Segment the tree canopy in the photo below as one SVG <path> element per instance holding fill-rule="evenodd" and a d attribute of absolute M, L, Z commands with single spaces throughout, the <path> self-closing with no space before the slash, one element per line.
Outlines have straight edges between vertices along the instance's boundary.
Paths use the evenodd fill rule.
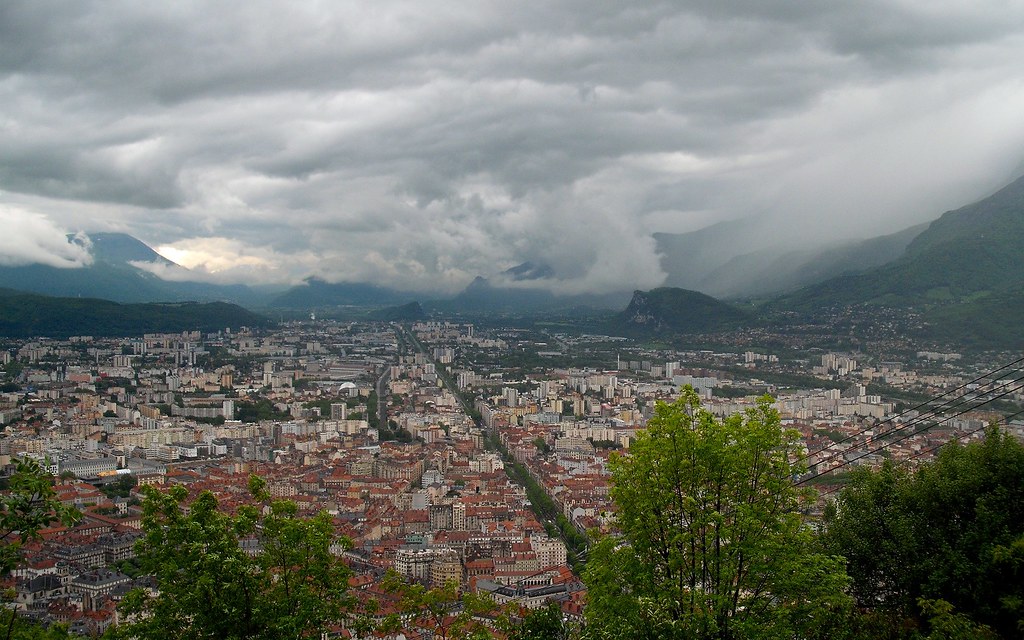
<path fill-rule="evenodd" d="M 7 576 L 16 566 L 20 559 L 20 547 L 26 542 L 37 537 L 40 530 L 56 523 L 70 524 L 79 517 L 78 511 L 61 503 L 56 497 L 52 484 L 52 479 L 37 462 L 26 458 L 16 459 L 14 472 L 7 481 L 7 488 L 0 497 L 0 576 Z"/>
<path fill-rule="evenodd" d="M 337 541 L 329 515 L 324 512 L 312 518 L 299 518 L 294 501 L 269 501 L 262 480 L 254 477 L 249 484 L 257 501 L 269 502 L 265 511 L 251 505 L 240 506 L 234 515 L 220 512 L 216 498 L 207 490 L 186 506 L 187 490 L 177 485 L 165 493 L 145 486 L 143 526 L 145 536 L 139 546 L 142 569 L 156 578 L 158 592 L 154 595 L 142 590 L 132 591 L 121 606 L 129 622 L 118 629 L 120 637 L 159 640 L 196 638 L 281 639 L 315 635 L 343 621 L 351 603 L 347 593 L 349 570 L 330 549 Z"/>
<path fill-rule="evenodd" d="M 845 556 L 852 581 L 851 592 L 860 608 L 891 621 L 891 626 L 933 631 L 936 621 L 953 620 L 959 615 L 974 623 L 970 637 L 978 637 L 987 630 L 1007 639 L 1024 635 L 1024 445 L 996 427 L 989 428 L 983 441 L 964 445 L 954 442 L 943 447 L 936 459 L 913 472 L 888 462 L 878 470 L 858 469 L 825 516 L 824 542 L 830 551 Z"/>
<path fill-rule="evenodd" d="M 75 508 L 66 506 L 58 500 L 52 485 L 52 479 L 38 463 L 30 459 L 17 459 L 14 472 L 7 480 L 6 489 L 0 496 L 0 577 L 5 578 L 16 568 L 21 559 L 21 548 L 23 544 L 39 537 L 40 530 L 58 523 L 70 525 L 81 515 Z M 27 638 L 66 637 L 65 630 L 56 627 L 51 630 L 45 630 L 37 625 L 27 624 L 18 619 L 17 610 L 4 607 L 0 627 L 4 630 L 6 638 Z"/>
<path fill-rule="evenodd" d="M 799 510 L 807 494 L 792 485 L 796 473 L 797 433 L 783 430 L 770 398 L 762 398 L 754 409 L 720 420 L 702 407 L 695 391 L 687 386 L 676 403 L 659 403 L 645 431 L 640 432 L 629 453 L 611 457 L 612 497 L 617 507 L 617 524 L 621 534 L 604 538 L 593 547 L 584 576 L 588 586 L 587 635 L 596 638 L 696 638 L 719 639 L 811 637 L 826 633 L 830 624 L 848 610 L 849 598 L 843 593 L 848 580 L 840 558 L 815 552 L 813 532 L 803 523 Z"/>
<path fill-rule="evenodd" d="M 441 640 L 488 640 L 494 637 L 489 627 L 480 620 L 485 617 L 496 615 L 498 608 L 489 597 L 461 591 L 456 583 L 448 580 L 444 585 L 431 588 L 415 583 L 406 583 L 398 574 L 390 573 L 384 580 L 385 589 L 398 598 L 397 609 L 398 613 L 387 617 L 377 631 L 394 633 L 405 632 Z"/>

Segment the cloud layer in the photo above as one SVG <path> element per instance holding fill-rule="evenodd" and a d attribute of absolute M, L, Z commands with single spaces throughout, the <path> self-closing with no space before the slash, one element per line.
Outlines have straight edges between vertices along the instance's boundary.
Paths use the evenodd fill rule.
<path fill-rule="evenodd" d="M 38 263 L 59 268 L 76 268 L 92 264 L 89 238 L 82 233 L 70 235 L 47 218 L 37 213 L 19 208 L 0 205 L 0 229 L 5 230 L 0 235 L 0 266 L 20 266 Z"/>
<path fill-rule="evenodd" d="M 367 281 L 409 289 L 456 291 L 477 275 L 491 276 L 525 261 L 552 267 L 544 286 L 568 293 L 654 287 L 664 279 L 650 234 L 660 231 L 688 231 L 722 219 L 757 216 L 771 224 L 751 223 L 751 238 L 737 238 L 737 249 L 889 233 L 986 194 L 1021 171 L 1024 114 L 1024 5 L 1000 2 L 870 1 L 798 5 L 788 2 L 524 2 L 520 3 L 392 1 L 282 4 L 270 1 L 145 3 L 34 0 L 0 6 L 0 198 L 20 212 L 14 234 L 31 241 L 51 219 L 50 260 L 76 262 L 62 229 L 121 231 L 192 256 L 192 265 L 220 280 L 289 282 L 314 273 L 329 280 Z M 6 262 L 25 259 L 19 241 L 0 246 Z"/>

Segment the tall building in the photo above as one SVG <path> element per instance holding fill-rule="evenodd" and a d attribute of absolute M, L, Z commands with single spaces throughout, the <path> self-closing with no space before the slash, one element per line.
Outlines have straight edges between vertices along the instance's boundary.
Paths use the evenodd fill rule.
<path fill-rule="evenodd" d="M 447 583 L 453 583 L 457 586 L 461 585 L 463 569 L 460 559 L 456 550 L 452 549 L 438 549 L 434 551 L 434 559 L 430 566 L 430 582 L 432 587 L 442 587 Z"/>
<path fill-rule="evenodd" d="M 394 568 L 397 573 L 406 579 L 412 581 L 427 582 L 430 578 L 430 569 L 433 559 L 433 551 L 426 549 L 399 549 L 396 553 L 394 564 Z"/>
<path fill-rule="evenodd" d="M 466 504 L 459 502 L 457 502 L 452 505 L 452 529 L 458 531 L 463 531 L 467 529 L 466 516 Z"/>
<path fill-rule="evenodd" d="M 502 396 L 506 402 L 507 406 L 512 407 L 518 406 L 518 400 L 519 398 L 517 389 L 510 387 L 505 387 L 502 392 Z"/>

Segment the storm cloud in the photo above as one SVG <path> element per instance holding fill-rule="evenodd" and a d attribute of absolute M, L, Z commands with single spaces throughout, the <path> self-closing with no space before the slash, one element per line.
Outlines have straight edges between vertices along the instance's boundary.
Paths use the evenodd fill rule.
<path fill-rule="evenodd" d="M 737 250 L 887 234 L 988 194 L 1020 173 L 1024 138 L 1024 4 L 996 2 L 872 1 L 838 3 L 746 2 L 334 2 L 330 3 L 230 2 L 121 3 L 35 0 L 0 4 L 0 199 L 20 213 L 11 236 L 39 237 L 41 220 L 50 221 L 52 259 L 81 261 L 67 249 L 66 231 L 126 231 L 219 281 L 295 282 L 308 275 L 448 293 L 526 261 L 549 268 L 539 286 L 576 293 L 652 287 L 664 280 L 652 233 L 689 231 L 725 219 L 750 218 L 751 235 L 737 238 Z"/>

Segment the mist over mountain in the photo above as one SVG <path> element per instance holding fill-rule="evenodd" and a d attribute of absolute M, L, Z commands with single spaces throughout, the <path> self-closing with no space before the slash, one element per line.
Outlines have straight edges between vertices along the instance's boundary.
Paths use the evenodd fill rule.
<path fill-rule="evenodd" d="M 743 240 L 750 232 L 749 221 L 728 221 L 688 234 L 656 234 L 667 283 L 690 283 L 687 287 L 666 286 L 638 297 L 637 292 L 617 291 L 604 294 L 558 295 L 545 287 L 560 277 L 550 264 L 525 261 L 490 278 L 479 276 L 455 296 L 440 298 L 358 282 L 331 283 L 312 276 L 299 285 L 273 295 L 242 285 L 217 285 L 189 280 L 193 273 L 158 254 L 144 243 L 126 234 L 104 233 L 72 238 L 90 251 L 91 262 L 81 268 L 62 268 L 41 264 L 0 267 L 0 286 L 51 296 L 100 298 L 117 302 L 231 301 L 253 308 L 310 311 L 334 307 L 392 307 L 380 317 L 419 317 L 432 313 L 528 315 L 535 313 L 597 313 L 630 308 L 621 326 L 636 330 L 646 313 L 656 331 L 706 331 L 699 318 L 706 315 L 715 326 L 731 326 L 743 319 L 742 313 L 714 298 L 771 298 L 762 313 L 797 312 L 805 320 L 852 304 L 912 309 L 921 316 L 929 334 L 938 337 L 962 335 L 978 344 L 1004 342 L 1012 328 L 994 318 L 1001 308 L 1018 309 L 1024 285 L 1024 263 L 1019 253 L 1024 244 L 1024 177 L 984 199 L 946 213 L 932 222 L 880 237 L 806 249 L 783 251 L 766 247 L 742 253 Z M 417 298 L 423 301 L 417 308 L 410 303 Z"/>
<path fill-rule="evenodd" d="M 552 267 L 546 264 L 537 264 L 528 261 L 510 268 L 504 271 L 503 275 L 515 281 L 541 280 L 553 277 L 555 273 Z"/>
<path fill-rule="evenodd" d="M 744 252 L 741 239 L 749 237 L 756 222 L 733 220 L 686 234 L 654 234 L 666 276 L 665 285 L 696 290 L 721 298 L 762 297 L 789 291 L 840 275 L 855 274 L 887 263 L 901 256 L 908 245 L 927 225 L 917 225 L 892 234 L 861 240 L 828 243 L 823 246 L 810 244 L 804 249 L 769 247 Z"/>
<path fill-rule="evenodd" d="M 626 292 L 615 292 L 604 294 L 557 295 L 545 289 L 516 287 L 493 283 L 488 279 L 478 275 L 461 293 L 449 299 L 441 299 L 425 303 L 426 308 L 440 312 L 478 314 L 495 313 L 510 314 L 526 314 L 540 312 L 579 310 L 602 310 L 609 311 L 621 308 L 629 299 L 630 294 Z"/>
<path fill-rule="evenodd" d="M 228 301 L 250 307 L 261 306 L 266 296 L 264 292 L 241 284 L 231 285 L 220 285 L 188 280 L 188 270 L 163 257 L 141 241 L 127 234 L 115 233 L 95 233 L 89 235 L 92 263 L 78 268 L 59 268 L 44 264 L 32 264 L 16 266 L 0 266 L 0 287 L 49 296 L 95 298 L 124 303 L 189 301 Z M 169 280 L 161 278 L 148 268 L 151 264 L 162 269 L 172 269 L 179 279 Z"/>
<path fill-rule="evenodd" d="M 351 306 L 388 306 L 405 304 L 415 295 L 365 283 L 353 283 L 349 282 L 329 283 L 319 278 L 311 277 L 305 280 L 303 284 L 293 287 L 269 301 L 269 307 L 305 310 L 326 307 Z"/>
<path fill-rule="evenodd" d="M 1024 176 L 985 199 L 943 214 L 910 242 L 900 257 L 886 264 L 859 275 L 823 281 L 781 298 L 778 304 L 799 308 L 815 305 L 863 303 L 908 304 L 948 304 L 968 302 L 996 293 L 1005 293 L 1024 283 L 1024 262 L 1020 254 L 1024 241 Z"/>
<path fill-rule="evenodd" d="M 665 287 L 646 292 L 638 291 L 616 324 L 625 333 L 670 332 L 681 334 L 727 330 L 742 324 L 769 326 L 782 331 L 801 325 L 829 326 L 845 317 L 855 317 L 867 333 L 873 320 L 899 319 L 905 336 L 970 348 L 1024 348 L 1024 334 L 1019 329 L 1019 317 L 1024 311 L 1024 262 L 1020 254 L 1024 244 L 1024 176 L 986 198 L 943 214 L 931 223 L 886 236 L 817 251 L 778 253 L 767 250 L 730 258 L 715 269 L 704 268 L 675 274 L 678 279 L 688 277 L 736 293 L 762 296 L 774 287 L 793 287 L 797 282 L 813 282 L 773 298 L 750 316 L 700 292 Z M 689 261 L 714 258 L 737 225 L 725 224 L 699 232 L 659 238 L 662 247 L 673 247 L 679 252 L 668 254 L 666 262 L 680 269 Z"/>
<path fill-rule="evenodd" d="M 780 297 L 768 305 L 768 309 L 796 311 L 810 316 L 824 309 L 855 305 L 870 305 L 912 309 L 922 314 L 929 335 L 969 343 L 1010 346 L 1024 345 L 1024 336 L 1017 328 L 1016 311 L 1024 308 L 1024 260 L 1020 257 L 1024 243 L 1024 181 L 1022 177 L 987 198 L 944 214 L 913 239 L 899 258 L 863 273 L 829 279 Z"/>

